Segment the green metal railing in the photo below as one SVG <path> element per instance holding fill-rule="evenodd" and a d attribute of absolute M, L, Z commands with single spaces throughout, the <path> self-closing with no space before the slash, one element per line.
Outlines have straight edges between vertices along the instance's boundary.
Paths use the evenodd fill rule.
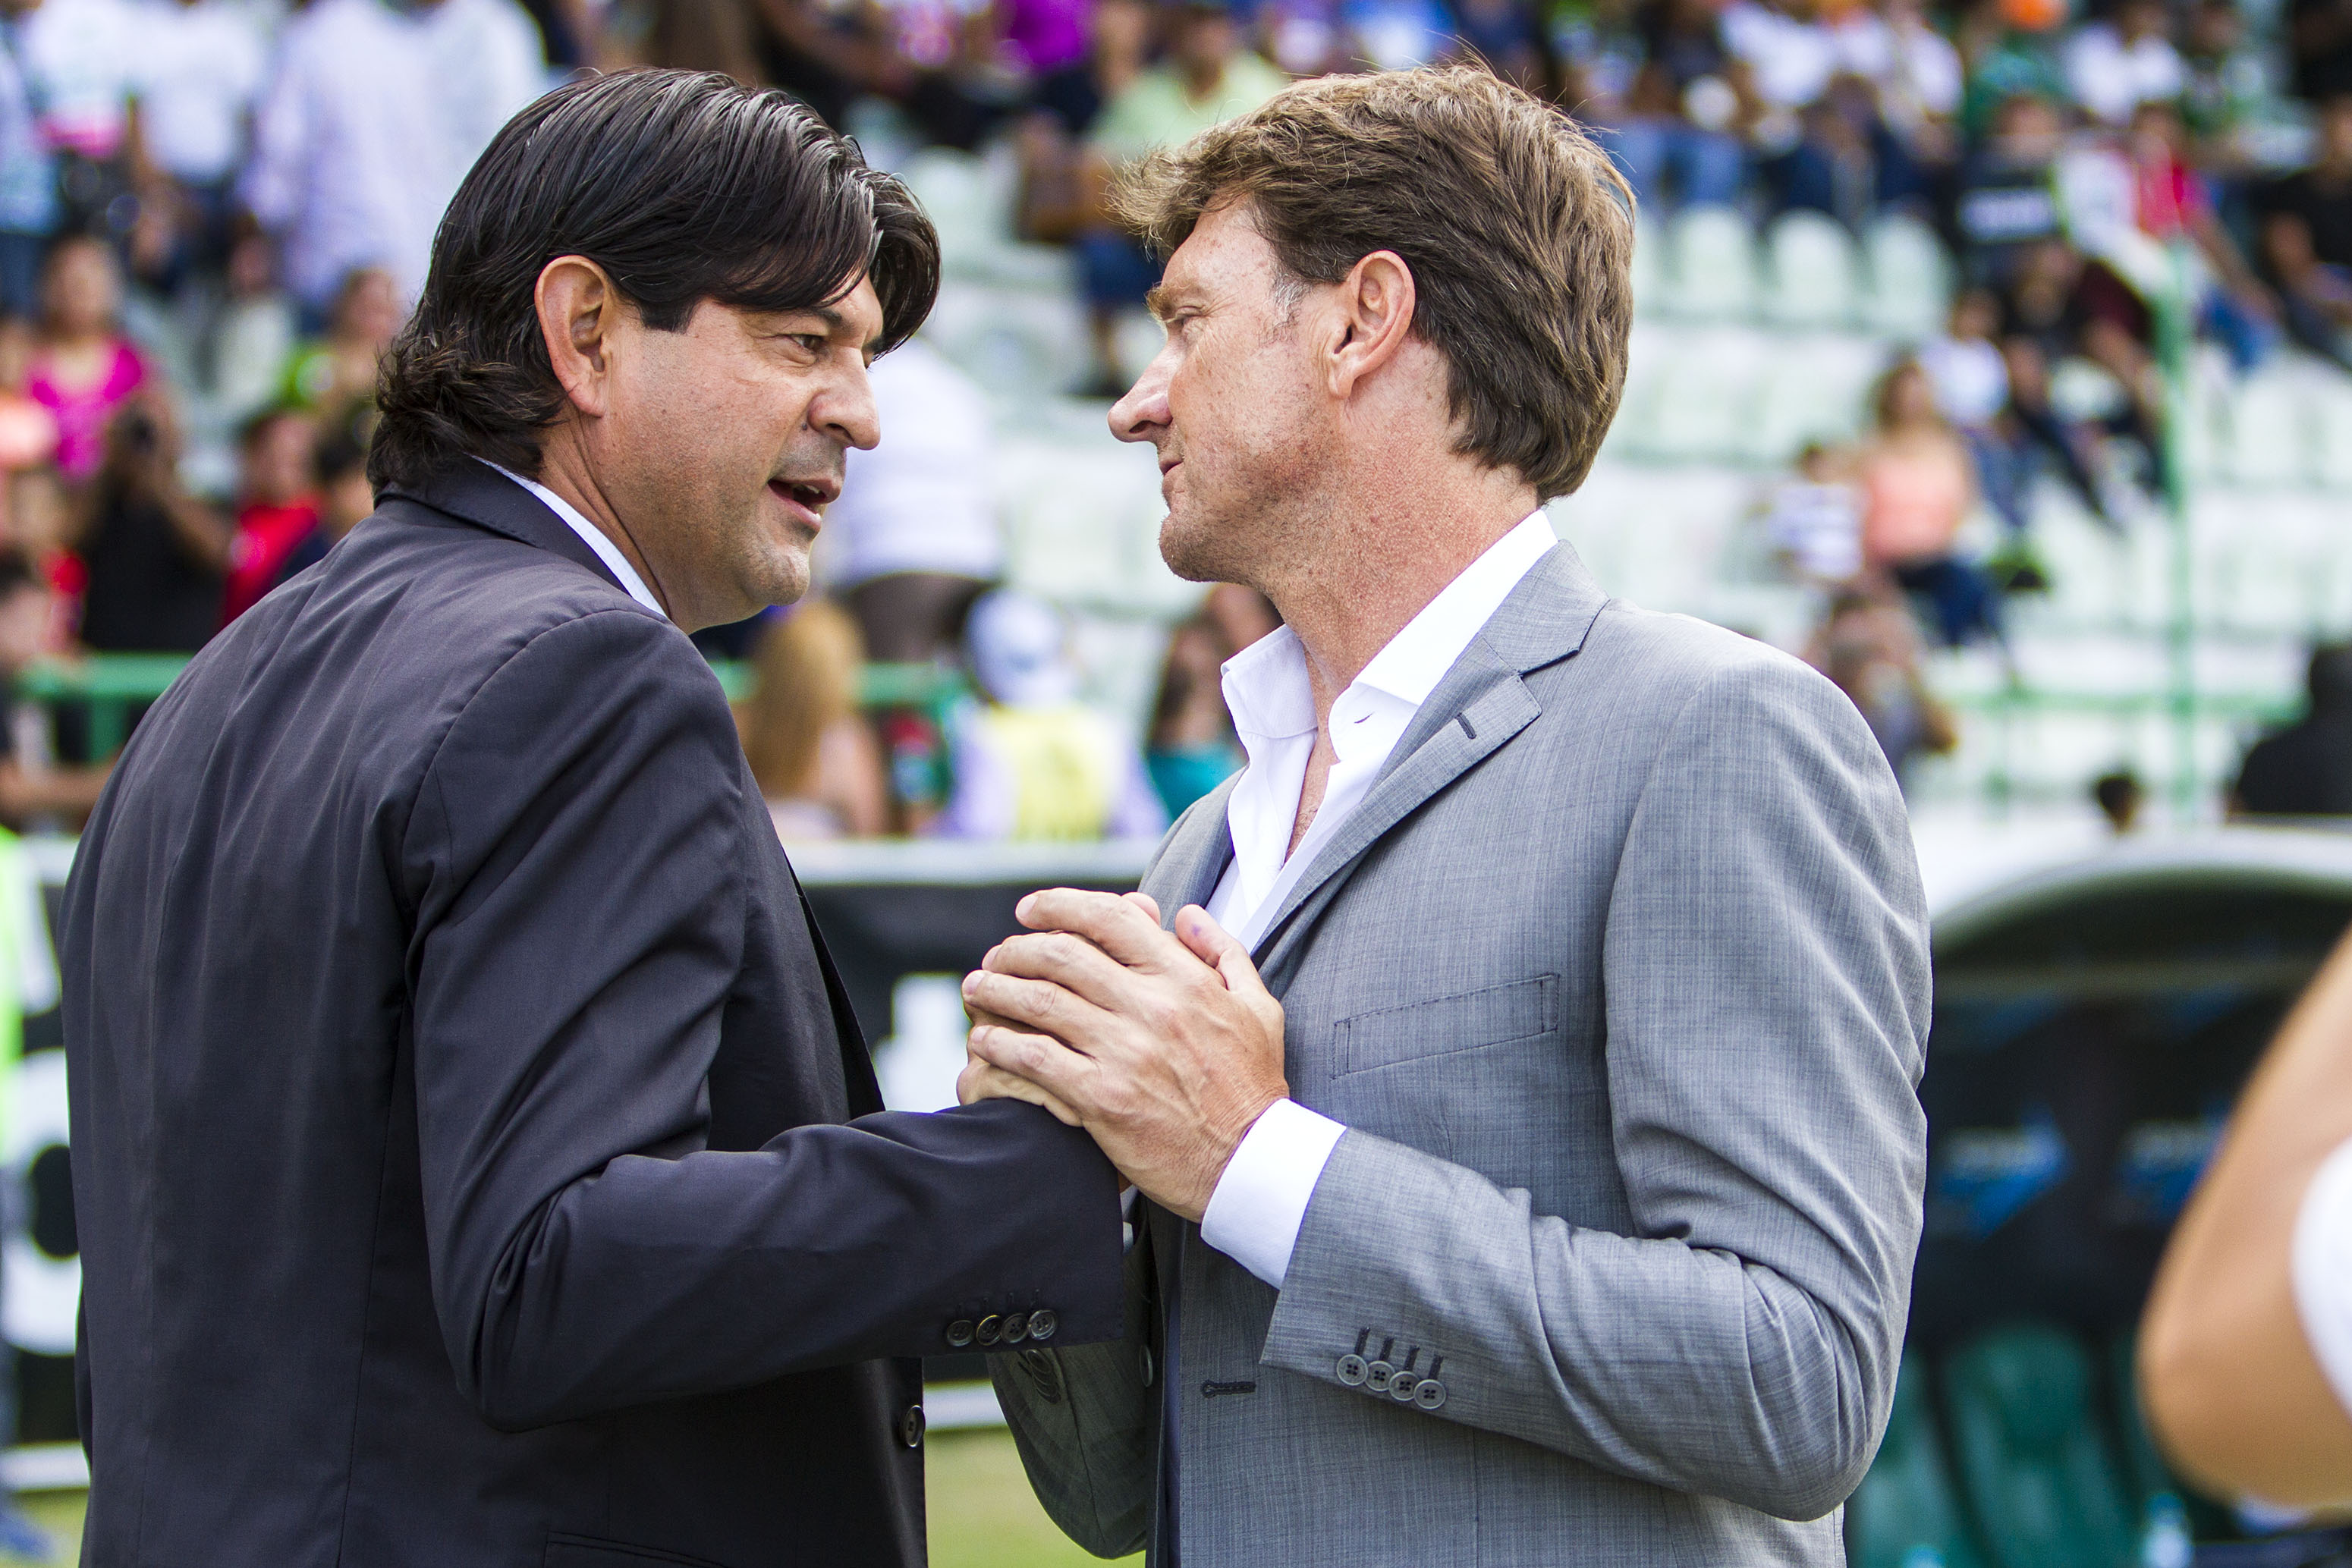
<path fill-rule="evenodd" d="M 29 700 L 84 706 L 89 713 L 91 756 L 110 757 L 126 738 L 133 714 L 161 696 L 188 661 L 177 654 L 103 654 L 71 662 L 42 663 L 21 673 L 14 685 L 16 695 Z M 868 708 L 917 708 L 940 716 L 969 689 L 961 672 L 929 664 L 870 664 L 864 667 L 860 685 L 860 701 Z M 730 702 L 748 696 L 756 682 L 755 671 L 746 663 L 715 662 L 712 667 Z"/>

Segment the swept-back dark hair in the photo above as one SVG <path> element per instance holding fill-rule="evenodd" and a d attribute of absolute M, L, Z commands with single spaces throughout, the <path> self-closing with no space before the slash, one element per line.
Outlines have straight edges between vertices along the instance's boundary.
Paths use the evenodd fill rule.
<path fill-rule="evenodd" d="M 539 472 L 539 434 L 565 406 L 537 320 L 533 289 L 547 262 L 577 254 L 603 267 L 650 329 L 680 331 L 701 300 L 770 312 L 827 306 L 870 277 L 884 311 L 883 350 L 902 343 L 927 316 L 938 290 L 939 250 L 935 230 L 899 180 L 867 167 L 857 148 L 782 92 L 750 89 L 724 75 L 635 69 L 587 79 L 544 96 L 507 123 L 467 176 L 438 227 L 422 300 L 384 359 L 376 395 L 382 417 L 370 447 L 369 478 L 377 486 L 416 484 L 457 454 L 471 454 L 527 476 Z"/>

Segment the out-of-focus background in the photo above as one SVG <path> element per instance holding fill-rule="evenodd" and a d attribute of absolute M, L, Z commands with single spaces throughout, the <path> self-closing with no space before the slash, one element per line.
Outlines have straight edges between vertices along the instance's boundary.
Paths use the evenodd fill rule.
<path fill-rule="evenodd" d="M 876 369 L 884 444 L 854 458 L 806 604 L 698 637 L 739 706 L 746 748 L 845 971 L 894 1104 L 943 1104 L 961 1048 L 955 982 L 1038 882 L 1129 886 L 1167 820 L 1241 764 L 1217 666 L 1277 622 L 1253 591 L 1179 582 L 1158 561 L 1155 465 L 1108 434 L 1106 408 L 1157 348 L 1141 300 L 1156 264 L 1103 219 L 1102 192 L 1123 162 L 1250 109 L 1298 76 L 1469 58 L 1553 99 L 1603 141 L 1640 198 L 1632 368 L 1615 429 L 1588 485 L 1547 510 L 1613 593 L 1733 626 L 1811 661 L 1854 698 L 1906 783 L 1940 927 L 1930 1232 L 1896 1425 L 1849 1523 L 1857 1563 L 1891 1567 L 2218 1563 L 2322 1562 L 2341 1539 L 2182 1491 L 2143 1437 L 2126 1354 L 2148 1269 L 2252 1054 L 2352 906 L 2352 0 L 0 0 L 0 821 L 29 836 L 16 875 L 52 901 L 110 756 L 188 654 L 362 517 L 374 367 L 422 283 L 434 223 L 466 168 L 509 113 L 579 70 L 649 64 L 719 70 L 789 89 L 910 183 L 942 231 L 947 280 L 925 332 Z M 57 1016 L 33 974 L 5 1140 L 5 1331 L 18 1357 L 22 1442 L 0 1465 L 26 1499 L 0 1542 L 69 1562 L 79 1512 L 68 1361 L 76 1273 Z M 932 1543 L 942 1565 L 1076 1561 L 1034 1507 L 974 1358 L 933 1368 Z"/>

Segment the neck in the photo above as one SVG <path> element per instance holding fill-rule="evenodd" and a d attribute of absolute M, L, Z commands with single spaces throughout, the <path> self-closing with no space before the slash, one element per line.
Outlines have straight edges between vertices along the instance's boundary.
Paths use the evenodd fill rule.
<path fill-rule="evenodd" d="M 1535 488 L 1508 470 L 1480 470 L 1433 499 L 1428 492 L 1400 482 L 1357 488 L 1355 496 L 1335 497 L 1323 511 L 1324 517 L 1346 519 L 1337 527 L 1318 526 L 1318 552 L 1278 582 L 1261 585 L 1303 646 L 1319 728 L 1327 725 L 1330 706 L 1385 645 L 1479 557 L 1538 507 Z"/>
<path fill-rule="evenodd" d="M 694 629 L 680 614 L 682 609 L 597 480 L 594 465 L 589 461 L 569 424 L 558 424 L 543 442 L 538 482 L 570 504 L 614 544 L 676 624 Z"/>

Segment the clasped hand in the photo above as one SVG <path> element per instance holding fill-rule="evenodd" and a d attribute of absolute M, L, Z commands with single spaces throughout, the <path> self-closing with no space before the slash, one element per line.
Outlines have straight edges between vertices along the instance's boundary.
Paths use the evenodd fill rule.
<path fill-rule="evenodd" d="M 1283 1010 L 1256 974 L 1246 950 L 1198 905 L 1179 911 L 1173 934 L 1160 926 L 1158 907 L 1147 895 L 1051 889 L 1029 894 L 1016 915 L 1032 932 L 999 943 L 962 986 L 974 1023 L 958 1091 L 963 1103 L 997 1096 L 1025 1100 L 1090 1133 L 1125 1177 L 1164 1208 L 1198 1221 L 1233 1152 L 1263 1111 L 1288 1092 L 1283 1071 Z"/>

